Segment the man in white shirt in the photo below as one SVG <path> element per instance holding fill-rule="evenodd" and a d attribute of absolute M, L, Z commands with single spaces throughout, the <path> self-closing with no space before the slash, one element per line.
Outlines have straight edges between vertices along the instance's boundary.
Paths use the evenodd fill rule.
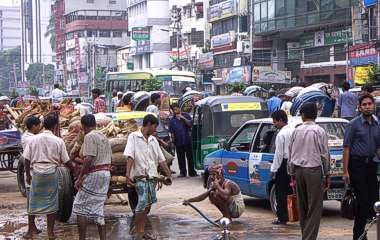
<path fill-rule="evenodd" d="M 91 114 L 91 112 L 90 107 L 83 105 L 81 100 L 80 98 L 76 98 L 75 103 L 76 101 L 75 109 L 78 109 L 80 112 L 80 117 L 82 117 L 86 115 Z"/>
<path fill-rule="evenodd" d="M 271 116 L 273 120 L 274 125 L 279 131 L 276 137 L 275 144 L 275 153 L 273 162 L 271 166 L 271 172 L 274 177 L 275 188 L 277 205 L 277 213 L 276 211 L 277 218 L 271 223 L 277 225 L 281 224 L 285 224 L 288 220 L 287 203 L 287 196 L 290 194 L 292 190 L 290 186 L 291 178 L 287 172 L 287 163 L 289 156 L 289 146 L 291 137 L 293 133 L 294 129 L 293 127 L 288 125 L 288 118 L 286 112 L 282 110 L 279 110 L 274 112 Z"/>
<path fill-rule="evenodd" d="M 66 95 L 67 97 L 67 93 L 66 93 L 60 89 L 59 88 L 59 84 L 54 84 L 54 89 L 51 93 L 51 96 L 53 103 L 60 103 L 63 99 Z"/>
<path fill-rule="evenodd" d="M 167 183 L 170 184 L 171 180 L 171 173 L 168 167 L 164 156 L 160 148 L 157 139 L 151 134 L 155 133 L 158 123 L 158 119 L 150 113 L 143 119 L 143 127 L 141 130 L 131 133 L 128 138 L 128 142 L 125 149 L 124 154 L 128 159 L 127 164 L 126 177 L 128 186 L 135 186 L 138 197 L 138 202 L 135 210 L 136 228 L 137 234 L 136 239 L 144 239 L 145 232 L 144 231 L 147 214 L 150 210 L 151 205 L 157 202 L 156 192 L 155 188 L 158 175 L 157 169 L 158 165 L 167 178 Z"/>
<path fill-rule="evenodd" d="M 283 101 L 280 109 L 285 111 L 287 115 L 291 115 L 290 112 L 292 105 L 292 95 L 291 97 L 289 93 L 287 93 L 281 97 Z"/>

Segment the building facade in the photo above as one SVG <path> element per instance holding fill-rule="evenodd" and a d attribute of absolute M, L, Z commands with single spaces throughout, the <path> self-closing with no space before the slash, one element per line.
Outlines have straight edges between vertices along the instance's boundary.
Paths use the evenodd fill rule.
<path fill-rule="evenodd" d="M 131 35 L 130 49 L 129 52 L 130 59 L 134 69 L 159 68 L 170 68 L 171 65 L 169 60 L 170 50 L 170 42 L 169 31 L 170 21 L 169 0 L 127 0 L 128 16 L 129 21 L 128 30 Z"/>
<path fill-rule="evenodd" d="M 51 15 L 51 0 L 21 0 L 21 31 L 22 41 L 21 48 L 22 70 L 23 80 L 26 81 L 24 74 L 30 64 L 35 63 L 40 63 L 49 64 L 53 63 L 54 59 L 54 54 L 52 48 L 50 44 L 50 37 L 45 35 L 47 31 L 48 26 Z"/>
<path fill-rule="evenodd" d="M 64 14 L 65 24 L 65 75 L 65 86 L 67 91 L 72 91 L 76 93 L 86 94 L 90 88 L 97 87 L 96 84 L 103 85 L 99 82 L 95 82 L 98 76 L 110 71 L 117 71 L 117 49 L 125 45 L 128 41 L 128 24 L 126 6 L 125 0 L 109 0 L 105 1 L 83 0 L 65 0 L 64 6 L 65 8 Z"/>
<path fill-rule="evenodd" d="M 259 76 L 263 76 L 262 72 L 270 71 L 279 76 L 284 76 L 289 75 L 293 83 L 298 83 L 302 82 L 308 85 L 317 82 L 322 82 L 333 83 L 338 85 L 347 79 L 348 48 L 352 43 L 352 28 L 351 8 L 353 5 L 353 1 L 347 0 L 328 0 L 324 1 L 304 0 L 253 0 L 252 11 L 252 25 L 254 34 L 253 41 L 258 40 L 268 47 L 263 53 L 253 51 L 253 62 L 260 60 L 269 63 L 267 67 L 260 68 L 255 66 L 254 71 Z M 270 80 L 274 83 L 281 82 L 281 78 Z M 291 80 L 287 76 L 286 81 Z"/>
<path fill-rule="evenodd" d="M 21 46 L 21 21 L 20 6 L 10 7 L 12 6 L 1 6 L 0 2 L 0 51 L 1 51 Z"/>

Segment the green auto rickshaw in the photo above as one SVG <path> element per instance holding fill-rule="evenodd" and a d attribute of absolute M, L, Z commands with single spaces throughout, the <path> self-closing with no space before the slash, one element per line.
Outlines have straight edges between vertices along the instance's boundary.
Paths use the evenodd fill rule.
<path fill-rule="evenodd" d="M 203 170 L 203 161 L 206 155 L 216 150 L 234 134 L 236 130 L 240 127 L 247 121 L 259 118 L 265 118 L 269 116 L 266 103 L 263 99 L 251 96 L 215 96 L 205 98 L 197 102 L 193 110 L 192 146 L 195 165 L 196 169 Z"/>

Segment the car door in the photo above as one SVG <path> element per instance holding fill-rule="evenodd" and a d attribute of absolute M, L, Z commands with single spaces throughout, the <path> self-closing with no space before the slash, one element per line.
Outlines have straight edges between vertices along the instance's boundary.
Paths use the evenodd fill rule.
<path fill-rule="evenodd" d="M 267 198 L 267 185 L 271 179 L 270 178 L 270 166 L 273 161 L 275 148 L 274 145 L 277 132 L 272 123 L 263 123 L 260 127 L 253 143 L 248 163 L 249 167 L 249 191 L 250 195 L 262 198 Z"/>
<path fill-rule="evenodd" d="M 238 131 L 231 139 L 222 154 L 222 163 L 224 167 L 225 173 L 225 177 L 232 180 L 238 184 L 244 194 L 247 194 L 249 189 L 248 160 L 250 155 L 250 151 L 253 140 L 259 126 L 258 122 L 251 124 L 247 124 Z"/>

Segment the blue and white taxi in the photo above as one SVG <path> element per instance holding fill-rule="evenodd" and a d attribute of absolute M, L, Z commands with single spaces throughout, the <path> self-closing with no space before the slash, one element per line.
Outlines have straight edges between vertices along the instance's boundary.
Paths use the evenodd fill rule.
<path fill-rule="evenodd" d="M 271 118 L 265 118 L 248 121 L 234 133 L 227 143 L 224 143 L 222 148 L 206 156 L 204 163 L 204 186 L 207 187 L 209 174 L 207 170 L 210 165 L 217 163 L 224 165 L 225 174 L 225 178 L 232 180 L 239 185 L 243 194 L 258 198 L 270 200 L 272 210 L 275 211 L 276 204 L 275 199 L 275 187 L 270 174 L 270 168 L 273 161 L 275 148 L 274 144 L 277 131 L 274 126 Z M 343 119 L 335 118 L 325 118 L 321 117 L 316 119 L 316 123 L 326 130 L 329 138 L 328 142 L 331 156 L 331 188 L 325 192 L 324 200 L 342 200 L 345 190 L 345 185 L 342 178 L 343 170 L 343 164 L 342 160 L 344 132 L 348 121 Z M 302 124 L 302 119 L 299 117 L 289 117 L 289 124 L 296 127 Z"/>

